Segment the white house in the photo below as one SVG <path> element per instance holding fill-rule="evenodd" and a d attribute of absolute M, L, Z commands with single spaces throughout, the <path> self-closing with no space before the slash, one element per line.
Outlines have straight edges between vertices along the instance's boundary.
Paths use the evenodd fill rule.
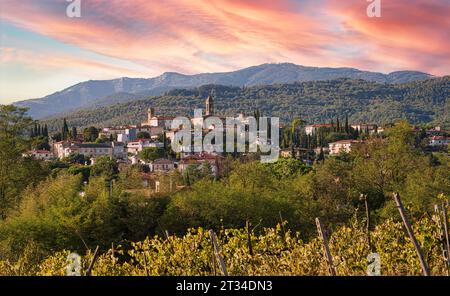
<path fill-rule="evenodd" d="M 107 143 L 83 143 L 79 144 L 74 144 L 64 148 L 63 157 L 66 157 L 72 154 L 81 154 L 87 157 L 95 158 L 103 156 L 107 156 L 112 157 L 113 155 L 113 148 L 111 144 Z"/>
<path fill-rule="evenodd" d="M 129 153 L 136 154 L 140 152 L 145 148 L 153 148 L 151 147 L 158 148 L 163 148 L 164 144 L 160 142 L 153 142 L 152 140 L 148 139 L 139 139 L 137 140 L 128 142 L 127 147 L 127 152 Z"/>
<path fill-rule="evenodd" d="M 305 126 L 305 131 L 306 135 L 311 135 L 315 133 L 321 128 L 330 128 L 334 126 L 331 124 L 312 124 L 314 125 L 309 125 Z"/>
<path fill-rule="evenodd" d="M 54 156 L 53 155 L 50 151 L 46 150 L 32 150 L 28 152 L 23 154 L 24 157 L 31 157 L 37 160 L 49 160 L 53 159 Z"/>

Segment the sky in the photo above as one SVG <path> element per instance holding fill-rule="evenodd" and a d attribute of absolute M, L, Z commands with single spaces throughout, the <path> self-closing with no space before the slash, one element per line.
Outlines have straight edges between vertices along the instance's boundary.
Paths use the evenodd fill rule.
<path fill-rule="evenodd" d="M 307 66 L 330 67 L 350 67 L 386 73 L 402 70 L 417 70 L 440 76 L 450 74 L 450 0 L 381 0 L 381 17 L 368 18 L 366 10 L 370 3 L 366 0 L 143 0 L 81 0 L 81 18 L 69 18 L 66 13 L 69 0 L 0 0 L 0 105 L 19 100 L 41 97 L 83 81 L 94 79 L 109 79 L 123 77 L 154 77 L 166 72 L 178 72 L 186 74 L 232 71 L 259 64 L 289 62 Z"/>

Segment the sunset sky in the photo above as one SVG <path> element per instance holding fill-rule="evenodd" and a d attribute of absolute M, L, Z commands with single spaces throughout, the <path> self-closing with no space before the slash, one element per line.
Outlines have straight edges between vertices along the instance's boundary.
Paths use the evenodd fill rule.
<path fill-rule="evenodd" d="M 81 18 L 67 18 L 65 9 L 69 3 L 65 0 L 0 0 L 0 103 L 44 96 L 79 82 L 91 79 L 108 79 L 122 77 L 152 77 L 170 71 L 188 74 L 229 71 L 264 63 L 290 62 L 307 66 L 350 67 L 373 71 L 388 72 L 400 70 L 418 70 L 437 75 L 450 75 L 450 0 L 382 0 L 382 18 L 370 18 L 366 16 L 367 0 L 151 0 L 82 0 Z"/>

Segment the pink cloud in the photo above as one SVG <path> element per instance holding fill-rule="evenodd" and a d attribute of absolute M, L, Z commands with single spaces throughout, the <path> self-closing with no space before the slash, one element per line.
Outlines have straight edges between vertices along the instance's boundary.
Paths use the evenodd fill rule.
<path fill-rule="evenodd" d="M 449 18 L 450 12 L 447 0 L 383 1 L 383 18 L 371 19 L 366 16 L 367 2 L 362 0 L 340 1 L 336 0 L 320 1 L 218 0 L 173 0 L 159 1 L 137 0 L 131 1 L 111 0 L 107 1 L 95 0 L 83 1 L 82 19 L 70 19 L 65 16 L 66 0 L 41 1 L 23 0 L 19 1 L 3 0 L 3 11 L 2 18 L 19 26 L 76 46 L 109 56 L 131 61 L 153 69 L 153 75 L 163 71 L 176 71 L 188 73 L 231 70 L 260 63 L 289 61 L 301 64 L 323 66 L 351 66 L 374 70 L 388 71 L 408 68 L 428 71 L 434 74 L 448 74 L 450 57 L 449 40 L 446 36 L 450 30 Z"/>
<path fill-rule="evenodd" d="M 343 1 L 331 0 L 328 6 L 331 14 L 342 19 L 342 24 L 345 29 L 344 34 L 344 40 L 355 45 L 367 44 L 365 55 L 371 60 L 371 64 L 390 64 L 403 69 L 412 68 L 431 72 L 438 75 L 449 74 L 450 64 L 450 40 L 448 36 L 450 29 L 450 1 L 434 0 L 386 1 L 382 1 L 382 18 L 367 18 L 365 7 L 369 4 L 358 0 Z"/>

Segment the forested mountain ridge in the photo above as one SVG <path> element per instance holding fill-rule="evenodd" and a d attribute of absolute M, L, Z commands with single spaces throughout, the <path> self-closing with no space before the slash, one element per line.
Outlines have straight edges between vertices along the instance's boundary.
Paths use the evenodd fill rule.
<path fill-rule="evenodd" d="M 36 119 L 54 115 L 61 112 L 71 111 L 75 109 L 101 105 L 106 106 L 111 103 L 124 102 L 136 99 L 136 97 L 143 97 L 161 95 L 170 90 L 177 88 L 193 88 L 208 84 L 214 84 L 240 87 L 245 86 L 268 85 L 279 83 L 287 83 L 330 80 L 341 78 L 358 79 L 381 83 L 400 83 L 426 80 L 434 76 L 416 71 L 401 71 L 388 74 L 364 71 L 352 68 L 328 68 L 308 67 L 287 63 L 279 64 L 265 64 L 251 67 L 232 72 L 214 73 L 205 73 L 193 75 L 186 75 L 172 72 L 168 72 L 156 77 L 147 79 L 141 78 L 122 78 L 110 80 L 92 80 L 80 83 L 63 90 L 42 98 L 16 102 L 15 105 L 30 108 L 29 115 Z"/>
<path fill-rule="evenodd" d="M 192 116 L 194 108 L 204 108 L 204 98 L 213 90 L 215 94 L 215 108 L 217 113 L 226 116 L 234 116 L 241 112 L 252 114 L 257 108 L 266 116 L 279 116 L 284 123 L 296 117 L 300 117 L 311 123 L 328 122 L 338 116 L 348 115 L 351 122 L 362 122 L 383 124 L 405 119 L 413 123 L 450 124 L 450 76 L 418 82 L 413 82 L 401 84 L 382 84 L 360 80 L 341 79 L 328 81 L 320 81 L 247 87 L 234 87 L 215 85 L 207 85 L 192 89 L 179 89 L 168 91 L 162 96 L 150 97 L 145 99 L 62 114 L 43 120 L 48 124 L 50 129 L 59 129 L 64 116 L 71 125 L 82 127 L 90 125 L 104 126 L 139 123 L 145 120 L 147 107 L 155 107 L 158 115 L 187 116 Z"/>

